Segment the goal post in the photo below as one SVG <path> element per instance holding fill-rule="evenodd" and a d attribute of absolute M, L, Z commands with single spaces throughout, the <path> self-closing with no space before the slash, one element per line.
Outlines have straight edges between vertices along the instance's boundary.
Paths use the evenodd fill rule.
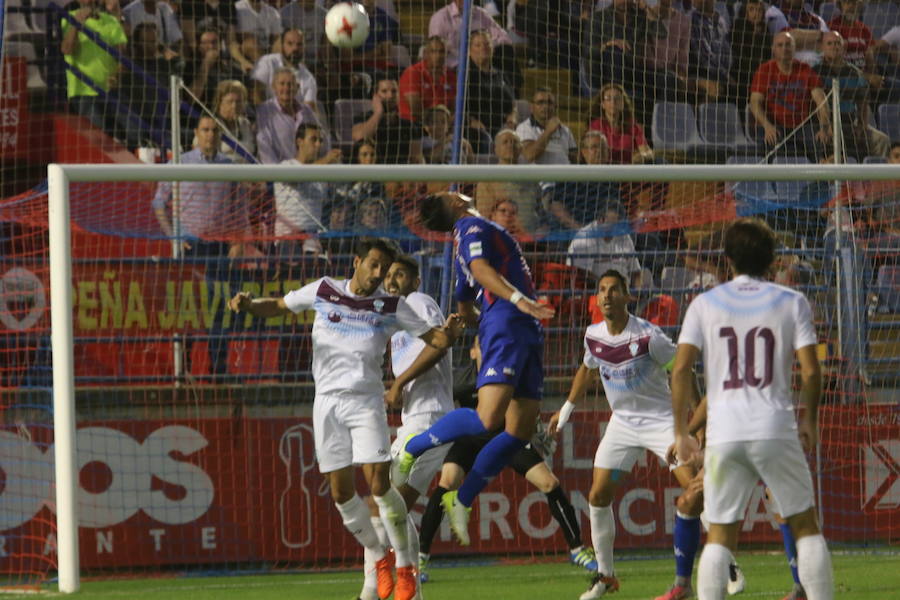
<path fill-rule="evenodd" d="M 522 182 L 568 181 L 577 182 L 653 182 L 802 181 L 832 183 L 854 181 L 900 181 L 899 165 L 700 165 L 614 166 L 599 167 L 526 165 L 516 166 L 362 166 L 231 166 L 149 165 L 121 166 L 66 164 L 50 164 L 48 168 L 49 238 L 51 301 L 54 432 L 55 440 L 56 498 L 59 586 L 60 592 L 69 593 L 79 590 L 78 509 L 78 463 L 76 450 L 75 385 L 73 314 L 71 223 L 69 200 L 70 186 L 77 182 L 145 182 L 222 181 L 245 182 L 477 182 L 481 181 Z"/>

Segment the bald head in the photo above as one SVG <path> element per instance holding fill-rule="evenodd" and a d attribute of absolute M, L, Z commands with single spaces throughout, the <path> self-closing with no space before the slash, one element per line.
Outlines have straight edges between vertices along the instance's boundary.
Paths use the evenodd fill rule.
<path fill-rule="evenodd" d="M 830 31 L 823 34 L 820 44 L 820 50 L 825 61 L 831 63 L 842 63 L 845 53 L 845 45 L 844 40 L 838 31 Z"/>
<path fill-rule="evenodd" d="M 773 59 L 779 62 L 789 62 L 793 60 L 796 47 L 794 37 L 788 32 L 780 32 L 774 36 L 772 44 L 772 53 Z"/>

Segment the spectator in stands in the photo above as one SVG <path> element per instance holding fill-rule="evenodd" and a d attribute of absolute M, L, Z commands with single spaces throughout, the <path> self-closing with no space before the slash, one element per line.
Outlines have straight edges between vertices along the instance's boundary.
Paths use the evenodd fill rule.
<path fill-rule="evenodd" d="M 590 88 L 594 90 L 609 82 L 617 83 L 625 87 L 631 96 L 639 100 L 642 113 L 649 113 L 655 101 L 683 99 L 683 86 L 673 72 L 654 68 L 645 58 L 649 42 L 662 36 L 661 21 L 649 21 L 644 10 L 635 0 L 614 0 L 608 7 L 594 10 L 586 24 L 583 36 L 582 69 L 587 77 Z"/>
<path fill-rule="evenodd" d="M 814 69 L 821 79 L 825 89 L 831 89 L 833 79 L 838 79 L 840 94 L 839 108 L 840 112 L 844 147 L 847 154 L 861 161 L 868 155 L 886 156 L 890 143 L 889 137 L 868 124 L 870 112 L 869 101 L 869 85 L 861 70 L 845 59 L 845 43 L 840 33 L 832 31 L 823 35 L 821 44 L 822 62 Z"/>
<path fill-rule="evenodd" d="M 802 0 L 777 0 L 766 10 L 765 17 L 769 30 L 772 35 L 789 30 L 794 39 L 796 59 L 813 67 L 821 59 L 818 52 L 821 33 L 829 31 L 828 27 L 820 17 L 809 9 L 807 4 Z"/>
<path fill-rule="evenodd" d="M 431 36 L 426 42 L 423 53 L 423 60 L 408 67 L 401 76 L 399 83 L 399 111 L 401 117 L 416 122 L 420 121 L 424 110 L 440 104 L 453 105 L 456 95 L 456 72 L 446 66 L 446 43 L 441 37 Z"/>
<path fill-rule="evenodd" d="M 655 6 L 647 5 L 646 15 L 651 27 L 657 29 L 657 36 L 648 39 L 647 56 L 648 63 L 658 70 L 670 71 L 677 76 L 685 88 L 689 87 L 688 76 L 691 36 L 691 18 L 680 9 L 673 6 L 673 0 L 660 0 Z"/>
<path fill-rule="evenodd" d="M 772 48 L 772 60 L 762 64 L 755 74 L 751 86 L 750 108 L 757 123 L 763 130 L 763 140 L 767 146 L 774 147 L 779 144 L 779 153 L 806 155 L 815 163 L 823 154 L 824 146 L 831 138 L 831 125 L 821 79 L 808 65 L 795 59 L 795 45 L 792 33 L 782 32 L 774 36 Z M 812 110 L 816 111 L 820 127 L 814 128 L 811 120 L 787 141 L 785 136 L 801 126 Z"/>
<path fill-rule="evenodd" d="M 219 83 L 226 80 L 244 80 L 244 74 L 234 61 L 228 56 L 223 56 L 221 52 L 221 45 L 219 33 L 214 29 L 204 29 L 200 32 L 197 49 L 197 53 L 193 61 L 189 62 L 186 67 L 184 80 L 188 83 L 190 91 L 205 104 L 210 103 Z"/>
<path fill-rule="evenodd" d="M 365 235 L 371 235 L 382 234 L 388 229 L 389 225 L 387 204 L 383 199 L 371 197 L 364 200 L 358 205 L 355 222 L 355 230 L 358 234 Z"/>
<path fill-rule="evenodd" d="M 319 146 L 325 154 L 319 159 L 319 164 L 330 164 L 340 160 L 340 150 L 331 150 L 326 131 L 310 108 L 297 100 L 297 81 L 293 70 L 287 66 L 276 70 L 273 79 L 273 97 L 257 107 L 257 143 L 261 162 L 265 164 L 277 164 L 297 157 L 297 151 L 295 133 L 301 124 L 317 125 L 319 132 Z"/>
<path fill-rule="evenodd" d="M 225 126 L 231 137 L 241 145 L 246 153 L 255 156 L 256 150 L 256 135 L 254 125 L 247 116 L 248 90 L 239 80 L 227 80 L 220 83 L 217 87 L 212 104 L 212 108 L 216 116 Z M 235 163 L 241 163 L 252 162 L 229 145 L 223 140 L 220 147 L 220 152 L 231 159 Z"/>
<path fill-rule="evenodd" d="M 594 220 L 601 206 L 604 212 L 606 206 L 613 205 L 618 208 L 621 201 L 618 183 L 610 182 L 578 182 L 568 181 L 543 186 L 543 194 L 549 211 L 564 228 L 577 230 Z M 589 129 L 584 132 L 580 141 L 580 164 L 595 165 L 609 164 L 609 146 L 605 135 L 597 130 Z"/>
<path fill-rule="evenodd" d="M 78 69 L 101 90 L 102 94 L 67 70 L 67 94 L 70 110 L 87 118 L 94 126 L 111 134 L 123 135 L 124 127 L 120 114 L 104 95 L 115 87 L 120 66 L 116 59 L 81 32 L 67 19 L 62 19 L 62 32 L 61 51 L 67 63 Z M 97 34 L 102 41 L 124 54 L 126 49 L 127 37 L 122 25 L 120 12 L 111 13 L 106 10 L 100 0 L 82 0 L 80 9 L 68 12 L 83 27 Z"/>
<path fill-rule="evenodd" d="M 460 35 L 464 28 L 462 21 L 462 14 L 463 0 L 453 0 L 435 12 L 431 17 L 429 22 L 428 33 L 429 38 L 441 38 L 447 46 L 446 61 L 446 66 L 453 69 L 457 68 L 460 62 L 458 54 Z M 501 26 L 497 24 L 485 9 L 473 4 L 471 8 L 469 30 L 473 34 L 477 32 L 484 32 L 496 48 L 506 44 L 511 49 L 512 41 L 509 35 Z"/>
<path fill-rule="evenodd" d="M 577 144 L 570 130 L 557 116 L 557 104 L 554 95 L 550 89 L 545 87 L 537 87 L 534 92 L 531 101 L 531 115 L 517 126 L 516 133 L 522 142 L 522 157 L 527 163 L 544 164 L 569 164 L 577 160 Z"/>
<path fill-rule="evenodd" d="M 316 0 L 292 0 L 280 9 L 282 24 L 285 29 L 296 29 L 302 31 L 305 43 L 302 62 L 314 68 L 319 64 L 324 36 L 324 23 L 327 12 L 323 4 Z"/>
<path fill-rule="evenodd" d="M 158 41 L 156 24 L 151 21 L 143 21 L 136 26 L 129 41 L 129 56 L 136 67 L 154 79 L 156 83 L 152 83 L 143 75 L 135 71 L 127 70 L 123 72 L 120 87 L 120 99 L 126 102 L 130 110 L 142 123 L 134 119 L 128 120 L 129 138 L 138 139 L 145 145 L 149 139 L 153 145 L 170 147 L 169 131 L 167 113 L 168 101 L 167 94 L 163 97 L 157 85 L 168 87 L 170 75 L 179 73 L 183 65 L 179 55 L 172 50 L 161 46 Z"/>
<path fill-rule="evenodd" d="M 500 182 L 478 181 L 474 196 L 477 210 L 483 215 L 490 215 L 498 202 L 502 200 L 511 200 L 517 205 L 519 221 L 523 231 L 531 235 L 536 234 L 541 225 L 538 212 L 540 201 L 540 186 L 534 182 Z M 516 132 L 510 129 L 503 129 L 495 136 L 494 145 L 494 152 L 498 159 L 498 165 L 516 165 L 521 163 L 522 144 Z"/>
<path fill-rule="evenodd" d="M 274 182 L 275 202 L 275 235 L 280 238 L 276 243 L 278 256 L 281 262 L 292 264 L 305 253 L 322 254 L 322 247 L 318 240 L 318 232 L 326 230 L 323 223 L 323 209 L 326 203 L 331 200 L 333 193 L 332 184 L 325 182 L 300 182 L 296 183 Z M 335 150 L 327 154 L 325 159 L 319 157 L 324 146 L 325 133 L 316 123 L 307 122 L 297 125 L 295 136 L 296 155 L 292 158 L 282 161 L 280 164 L 298 166 L 313 164 L 333 164 L 340 161 L 340 150 Z"/>
<path fill-rule="evenodd" d="M 479 31 L 471 34 L 469 42 L 469 60 L 465 112 L 468 123 L 468 138 L 474 142 L 477 153 L 486 155 L 490 150 L 490 145 L 494 135 L 503 128 L 514 128 L 518 122 L 518 116 L 516 112 L 515 93 L 501 72 L 493 67 L 493 43 L 487 31 Z"/>
<path fill-rule="evenodd" d="M 614 164 L 636 164 L 651 163 L 655 160 L 653 152 L 649 146 L 642 127 L 635 119 L 633 105 L 624 88 L 617 84 L 605 84 L 591 103 L 589 129 L 600 131 L 605 135 L 609 149 L 609 163 Z"/>
<path fill-rule="evenodd" d="M 543 67 L 569 69 L 577 69 L 578 51 L 578 42 L 580 38 L 580 14 L 583 3 L 579 0 L 519 0 L 508 5 L 514 10 L 513 21 L 515 30 L 527 39 L 527 63 Z"/>
<path fill-rule="evenodd" d="M 122 9 L 123 20 L 132 33 L 139 24 L 147 22 L 156 24 L 158 41 L 166 48 L 174 51 L 179 54 L 183 53 L 183 34 L 177 18 L 172 8 L 168 3 L 157 0 L 135 0 Z"/>
<path fill-rule="evenodd" d="M 896 68 L 886 69 L 876 61 L 876 57 L 884 47 L 874 40 L 871 29 L 859 17 L 864 4 L 861 0 L 838 0 L 840 12 L 827 24 L 831 29 L 840 33 L 844 39 L 846 50 L 846 60 L 862 71 L 870 86 L 870 98 L 876 102 L 896 102 L 900 93 L 900 79 L 896 66 L 897 62 L 895 53 L 893 64 Z M 900 28 L 894 34 L 900 42 Z M 882 41 L 892 35 L 890 31 L 883 36 Z"/>
<path fill-rule="evenodd" d="M 615 269 L 628 278 L 632 289 L 642 288 L 642 268 L 637 258 L 634 242 L 625 223 L 621 221 L 621 212 L 618 207 L 611 205 L 599 205 L 595 220 L 577 232 L 568 248 L 566 264 L 584 269 L 599 277 L 609 269 Z"/>
<path fill-rule="evenodd" d="M 376 88 L 372 100 L 372 110 L 357 117 L 351 131 L 352 138 L 356 142 L 364 138 L 371 138 L 375 140 L 379 161 L 384 164 L 423 163 L 421 140 L 423 133 L 420 126 L 400 116 L 398 108 L 398 85 L 396 80 L 387 76 L 382 76 L 376 83 Z"/>
<path fill-rule="evenodd" d="M 900 164 L 900 142 L 894 142 L 890 147 L 887 157 L 887 164 Z"/>
<path fill-rule="evenodd" d="M 242 241 L 253 238 L 245 190 L 241 185 L 230 182 L 196 182 L 186 181 L 179 184 L 178 222 L 182 238 L 183 256 L 194 261 L 192 266 L 205 270 L 205 277 L 210 295 L 216 287 L 215 282 L 229 282 L 231 278 L 228 256 Z M 181 156 L 180 165 L 232 164 L 230 160 L 218 151 L 220 144 L 220 130 L 214 119 L 206 114 L 199 118 L 194 132 L 198 143 L 195 148 Z M 227 337 L 221 331 L 223 310 L 215 314 L 209 347 L 211 370 L 212 374 L 224 374 L 227 369 Z M 158 186 L 152 205 L 162 231 L 167 237 L 174 237 L 172 206 L 172 183 L 162 181 Z"/>
<path fill-rule="evenodd" d="M 765 21 L 766 6 L 762 0 L 751 0 L 742 4 L 738 10 L 730 34 L 730 43 L 733 53 L 733 58 L 731 68 L 731 75 L 739 92 L 737 105 L 741 111 L 749 99 L 749 90 L 753 75 L 761 64 L 770 58 L 771 52 L 771 36 Z"/>
<path fill-rule="evenodd" d="M 352 209 L 350 213 L 352 215 L 363 200 L 370 198 L 384 199 L 386 197 L 384 183 L 369 180 L 343 184 L 336 187 L 335 194 L 336 202 L 346 204 Z M 350 164 L 373 165 L 378 163 L 377 147 L 375 141 L 370 138 L 362 138 L 354 143 L 351 152 Z"/>
<path fill-rule="evenodd" d="M 453 138 L 451 130 L 453 118 L 451 111 L 445 105 L 439 105 L 426 110 L 423 117 L 422 125 L 426 136 L 422 138 L 422 145 L 425 162 L 431 164 L 452 164 Z M 471 164 L 474 160 L 472 148 L 467 139 L 462 138 L 460 148 L 459 164 Z"/>
<path fill-rule="evenodd" d="M 182 27 L 191 55 L 198 54 L 199 32 L 213 30 L 224 39 L 229 56 L 247 73 L 252 69 L 253 63 L 241 54 L 241 48 L 237 35 L 237 15 L 234 2 L 215 0 L 181 0 L 178 4 Z"/>
<path fill-rule="evenodd" d="M 490 212 L 487 216 L 488 219 L 496 223 L 504 228 L 520 242 L 533 241 L 533 237 L 528 233 L 522 225 L 519 219 L 518 206 L 514 200 L 510 199 L 501 199 L 496 201 Z"/>
<path fill-rule="evenodd" d="M 237 30 L 240 41 L 241 54 L 249 61 L 251 65 L 256 63 L 261 56 L 272 51 L 275 43 L 283 30 L 280 14 L 277 10 L 263 0 L 239 0 L 235 5 L 237 20 Z"/>
<path fill-rule="evenodd" d="M 304 35 L 302 31 L 295 29 L 286 29 L 281 36 L 280 51 L 262 56 L 255 65 L 251 75 L 253 79 L 253 95 L 255 103 L 259 104 L 271 95 L 273 76 L 277 69 L 287 67 L 294 71 L 298 86 L 298 101 L 306 103 L 315 113 L 320 114 L 317 104 L 318 85 L 315 78 L 308 68 L 303 64 L 304 52 Z"/>
<path fill-rule="evenodd" d="M 728 28 L 723 18 L 715 9 L 715 0 L 693 0 L 693 9 L 690 16 L 692 23 L 690 47 L 690 74 L 698 89 L 698 101 L 719 102 L 727 97 L 734 97 L 735 87 L 730 75 L 732 63 L 732 50 L 728 36 Z"/>

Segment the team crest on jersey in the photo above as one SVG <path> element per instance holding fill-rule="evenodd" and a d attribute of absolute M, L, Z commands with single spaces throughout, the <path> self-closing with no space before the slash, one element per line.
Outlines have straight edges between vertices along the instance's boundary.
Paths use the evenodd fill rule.
<path fill-rule="evenodd" d="M 474 233 L 478 233 L 482 231 L 482 230 L 483 229 L 476 225 L 472 225 L 467 229 L 465 233 L 466 235 Z"/>
<path fill-rule="evenodd" d="M 340 299 L 340 297 L 335 295 L 331 295 L 330 294 L 329 299 L 331 302 L 338 302 Z"/>
<path fill-rule="evenodd" d="M 334 323 L 338 323 L 342 320 L 341 316 L 338 312 L 332 311 L 328 313 L 327 317 L 330 322 Z"/>
<path fill-rule="evenodd" d="M 375 311 L 380 313 L 383 309 L 385 304 L 383 300 L 377 299 L 373 301 L 373 306 Z"/>
<path fill-rule="evenodd" d="M 632 356 L 636 356 L 640 348 L 639 344 L 637 342 L 633 342 L 629 344 L 629 350 Z"/>

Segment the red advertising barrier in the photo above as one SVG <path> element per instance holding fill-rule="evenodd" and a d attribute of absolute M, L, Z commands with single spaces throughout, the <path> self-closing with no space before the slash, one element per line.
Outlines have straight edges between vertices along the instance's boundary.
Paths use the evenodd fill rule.
<path fill-rule="evenodd" d="M 86 568 L 246 562 L 313 563 L 359 559 L 360 548 L 345 530 L 315 463 L 311 422 L 304 418 L 248 418 L 168 421 L 110 421 L 82 424 L 78 431 L 80 543 L 82 565 Z M 900 531 L 900 412 L 889 407 L 825 407 L 822 411 L 823 429 L 823 490 L 826 533 L 833 542 L 895 542 Z M 0 430 L 0 467 L 7 476 L 0 500 L 9 510 L 0 511 L 0 564 L 26 556 L 42 561 L 55 556 L 55 537 L 52 532 L 52 446 L 40 443 L 40 431 Z M 470 526 L 473 544 L 468 553 L 557 552 L 564 546 L 542 494 L 508 470 L 480 495 L 475 505 Z M 636 468 L 613 502 L 617 523 L 617 549 L 670 547 L 675 498 L 679 492 L 666 467 L 649 454 Z M 562 436 L 553 467 L 576 508 L 587 540 L 587 500 L 594 447 L 605 422 L 585 420 L 581 413 Z M 750 503 L 743 528 L 743 540 L 777 543 L 781 538 L 762 498 L 761 485 Z M 458 551 L 445 528 L 434 548 L 435 553 Z"/>
<path fill-rule="evenodd" d="M 29 156 L 31 151 L 28 142 L 29 130 L 27 76 L 27 63 L 25 58 L 14 56 L 5 56 L 2 61 L 0 76 L 2 80 L 0 84 L 0 156 L 5 160 L 16 158 L 23 158 Z"/>

